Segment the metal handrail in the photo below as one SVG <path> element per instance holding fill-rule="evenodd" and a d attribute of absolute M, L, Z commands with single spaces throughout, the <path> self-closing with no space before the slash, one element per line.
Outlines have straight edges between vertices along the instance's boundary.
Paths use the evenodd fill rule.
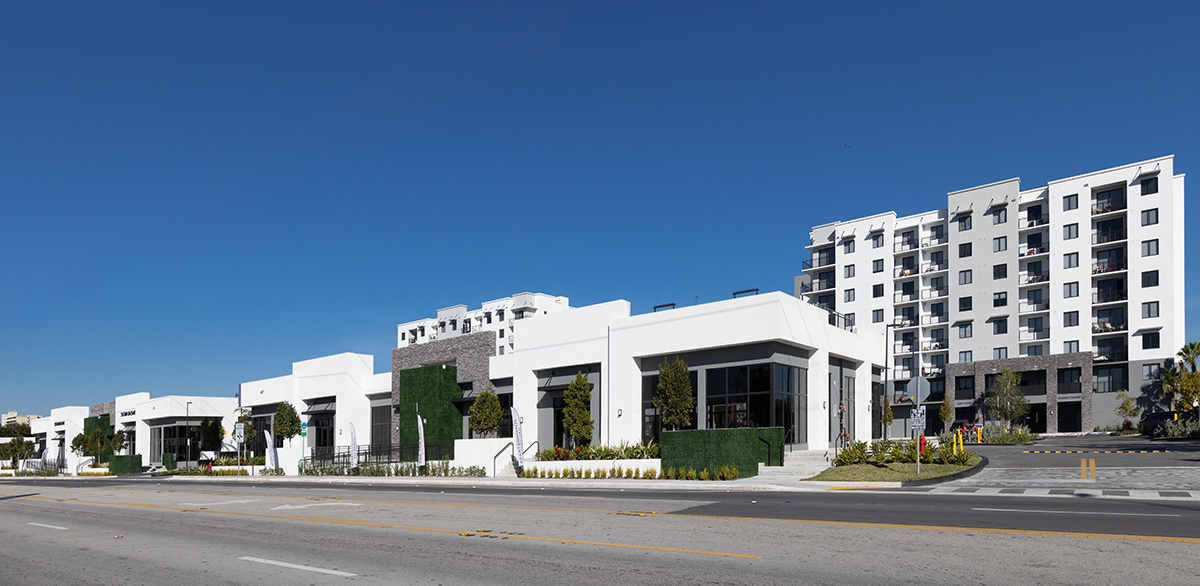
<path fill-rule="evenodd" d="M 771 462 L 771 458 L 772 446 L 771 442 L 760 436 L 758 436 L 758 439 L 767 445 L 767 451 L 766 466 L 772 466 Z"/>
<path fill-rule="evenodd" d="M 524 451 L 522 453 L 523 455 L 529 452 L 529 450 L 533 448 L 535 446 L 539 446 L 540 448 L 540 444 L 538 440 L 534 440 L 530 445 L 526 447 Z M 535 454 L 536 456 L 536 451 Z"/>
<path fill-rule="evenodd" d="M 493 463 L 493 477 L 497 477 L 497 470 L 496 461 L 501 454 L 507 449 L 512 448 L 515 454 L 515 447 L 513 442 L 509 442 L 494 456 Z"/>

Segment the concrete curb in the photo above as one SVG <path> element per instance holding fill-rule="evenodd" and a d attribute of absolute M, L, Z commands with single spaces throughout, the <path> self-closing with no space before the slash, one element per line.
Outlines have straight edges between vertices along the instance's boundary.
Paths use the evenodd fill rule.
<path fill-rule="evenodd" d="M 915 487 L 929 486 L 969 477 L 979 473 L 990 463 L 986 456 L 981 456 L 981 461 L 974 466 L 966 470 L 941 477 L 902 482 L 900 486 L 904 488 Z"/>

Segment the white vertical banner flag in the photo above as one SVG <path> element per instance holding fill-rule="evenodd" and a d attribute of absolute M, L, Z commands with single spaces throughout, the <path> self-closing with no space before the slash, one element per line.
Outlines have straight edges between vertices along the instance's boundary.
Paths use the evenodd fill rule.
<path fill-rule="evenodd" d="M 513 429 L 513 435 L 516 454 L 516 458 L 518 467 L 524 467 L 524 458 L 523 433 L 521 421 L 518 413 L 515 407 L 510 407 Z"/>
<path fill-rule="evenodd" d="M 418 413 L 417 417 L 418 435 L 418 466 L 426 466 L 426 458 L 425 441 L 422 418 Z"/>
<path fill-rule="evenodd" d="M 278 468 L 278 455 L 276 449 L 274 440 L 270 431 L 264 429 L 264 433 L 267 445 L 266 456 L 266 468 L 273 470 Z"/>
<path fill-rule="evenodd" d="M 353 423 L 349 421 L 350 435 L 349 464 L 351 468 L 357 467 L 359 463 L 358 447 L 356 437 L 356 431 Z"/>

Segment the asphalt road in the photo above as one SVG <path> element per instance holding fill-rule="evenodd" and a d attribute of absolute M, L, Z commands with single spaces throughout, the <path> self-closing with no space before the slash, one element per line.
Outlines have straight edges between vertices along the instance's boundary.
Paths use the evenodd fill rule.
<path fill-rule="evenodd" d="M 775 584 L 779 583 L 858 584 L 1066 583 L 1125 584 L 1133 580 L 1162 584 L 1191 584 L 1195 578 L 1175 569 L 1200 546 L 1200 502 L 1026 498 L 843 491 L 818 493 L 742 492 L 583 491 L 473 487 L 405 486 L 385 484 L 261 483 L 176 479 L 22 479 L 0 481 L 0 521 L 6 529 L 0 560 L 0 584 L 166 584 L 182 579 L 204 584 L 316 584 L 354 582 L 401 584 L 719 583 Z"/>

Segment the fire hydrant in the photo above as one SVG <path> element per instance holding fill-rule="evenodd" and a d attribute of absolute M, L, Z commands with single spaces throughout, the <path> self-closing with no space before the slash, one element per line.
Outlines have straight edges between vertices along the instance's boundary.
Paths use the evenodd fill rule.
<path fill-rule="evenodd" d="M 923 456 L 926 452 L 927 441 L 926 436 L 922 435 L 919 438 L 919 453 Z"/>

